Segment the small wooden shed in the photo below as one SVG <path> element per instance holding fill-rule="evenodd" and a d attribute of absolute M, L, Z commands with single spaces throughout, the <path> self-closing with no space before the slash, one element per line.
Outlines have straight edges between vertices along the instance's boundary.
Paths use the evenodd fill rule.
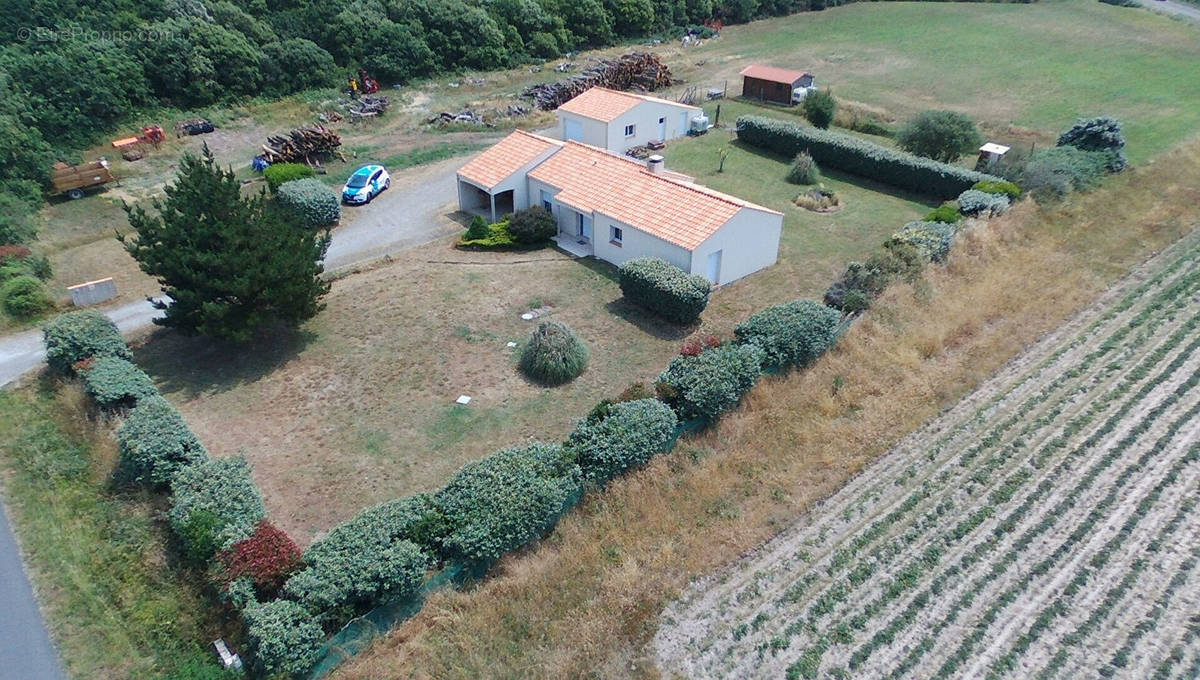
<path fill-rule="evenodd" d="M 762 65 L 751 65 L 741 71 L 743 78 L 743 87 L 742 96 L 787 105 L 793 104 L 793 92 L 797 89 L 811 87 L 814 83 L 814 76 L 808 72 Z"/>

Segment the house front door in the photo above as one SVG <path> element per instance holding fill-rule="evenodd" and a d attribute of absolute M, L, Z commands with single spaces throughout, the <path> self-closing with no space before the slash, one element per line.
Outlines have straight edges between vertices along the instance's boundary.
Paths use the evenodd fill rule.
<path fill-rule="evenodd" d="M 592 239 L 592 218 L 579 213 L 578 218 L 578 234 L 580 238 L 589 241 Z"/>

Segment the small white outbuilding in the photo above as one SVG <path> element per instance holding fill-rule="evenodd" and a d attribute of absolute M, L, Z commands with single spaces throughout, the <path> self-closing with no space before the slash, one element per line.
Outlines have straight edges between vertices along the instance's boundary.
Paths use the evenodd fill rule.
<path fill-rule="evenodd" d="M 688 134 L 692 119 L 703 115 L 703 111 L 698 107 L 647 95 L 616 91 L 600 87 L 593 87 L 565 103 L 556 110 L 558 121 L 557 133 L 560 139 L 577 141 L 617 153 L 622 153 L 636 146 L 642 146 L 653 141 L 663 142 Z"/>

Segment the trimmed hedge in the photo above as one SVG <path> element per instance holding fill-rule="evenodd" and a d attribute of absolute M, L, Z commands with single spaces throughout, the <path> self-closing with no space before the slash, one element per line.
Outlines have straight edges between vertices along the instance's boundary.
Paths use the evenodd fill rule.
<path fill-rule="evenodd" d="M 211 559 L 215 550 L 227 549 L 231 545 L 252 535 L 258 524 L 266 515 L 262 494 L 251 477 L 248 462 L 240 456 L 207 461 L 181 468 L 172 481 L 173 492 L 168 518 L 172 527 L 184 541 L 184 547 L 195 560 L 204 561 Z"/>
<path fill-rule="evenodd" d="M 987 217 L 1002 214 L 1010 207 L 1010 199 L 1005 194 L 994 194 L 972 189 L 969 189 L 958 196 L 957 201 L 961 213 L 968 216 L 978 216 Z"/>
<path fill-rule="evenodd" d="M 972 185 L 971 189 L 991 194 L 999 194 L 1007 196 L 1010 200 L 1014 200 L 1020 197 L 1022 191 L 1021 187 L 1010 181 L 983 180 Z"/>
<path fill-rule="evenodd" d="M 268 167 L 262 172 L 271 192 L 276 192 L 284 183 L 296 180 L 315 177 L 315 171 L 306 164 L 294 163 L 279 163 Z"/>
<path fill-rule="evenodd" d="M 543 384 L 553 386 L 568 382 L 579 376 L 586 368 L 589 357 L 589 347 L 565 324 L 552 321 L 541 322 L 531 334 L 524 346 L 519 361 L 519 367 L 527 377 Z"/>
<path fill-rule="evenodd" d="M 561 445 L 533 444 L 526 447 L 504 449 L 465 466 L 434 497 L 434 503 L 441 511 L 447 523 L 448 532 L 442 542 L 442 553 L 446 558 L 470 561 L 490 561 L 534 541 L 556 523 L 567 502 L 581 487 L 581 474 L 578 466 L 568 462 Z"/>
<path fill-rule="evenodd" d="M 247 640 L 254 669 L 259 677 L 294 677 L 306 672 L 318 661 L 325 634 L 317 620 L 298 603 L 288 600 L 276 600 L 264 603 L 250 602 L 242 612 L 247 626 Z"/>
<path fill-rule="evenodd" d="M 277 199 L 281 205 L 300 218 L 308 228 L 321 228 L 336 224 L 340 219 L 341 204 L 338 195 L 319 180 L 313 178 L 288 181 L 281 185 L 277 192 Z"/>
<path fill-rule="evenodd" d="M 132 354 L 115 324 L 101 313 L 93 310 L 83 310 L 57 316 L 44 326 L 43 334 L 48 366 L 61 373 L 71 373 L 74 364 L 88 358 L 110 356 L 132 360 Z"/>
<path fill-rule="evenodd" d="M 509 223 L 507 219 L 490 225 L 485 225 L 486 234 L 482 236 L 474 221 L 464 236 L 456 245 L 461 248 L 473 250 L 485 250 L 494 249 L 501 250 L 512 249 L 518 246 L 517 242 L 509 230 Z"/>
<path fill-rule="evenodd" d="M 619 266 L 619 284 L 623 295 L 630 301 L 670 321 L 681 324 L 687 324 L 696 320 L 707 306 L 712 288 L 711 284 L 703 277 L 686 273 L 681 269 L 659 258 L 645 257 L 632 259 Z"/>
<path fill-rule="evenodd" d="M 354 518 L 337 526 L 325 537 L 310 546 L 303 556 L 305 567 L 288 580 L 284 590 L 315 614 L 326 614 L 342 606 L 368 607 L 388 599 L 404 597 L 416 591 L 432 561 L 430 555 L 421 547 L 434 541 L 433 535 L 441 531 L 441 515 L 433 506 L 428 496 L 421 495 L 387 502 L 364 511 Z"/>
<path fill-rule="evenodd" d="M 956 223 L 961 220 L 963 216 L 955 202 L 946 202 L 931 212 L 926 214 L 923 221 L 930 222 Z"/>
<path fill-rule="evenodd" d="M 158 390 L 149 376 L 140 368 L 124 358 L 108 356 L 93 359 L 82 373 L 86 392 L 99 406 L 107 407 L 132 406 L 143 399 L 158 396 Z"/>
<path fill-rule="evenodd" d="M 894 234 L 885 245 L 896 243 L 902 243 L 913 247 L 926 260 L 936 262 L 943 262 L 947 257 L 957 231 L 957 225 L 943 222 L 916 221 L 908 223 L 899 231 Z"/>
<path fill-rule="evenodd" d="M 735 327 L 734 333 L 739 342 L 753 344 L 763 350 L 765 366 L 779 368 L 806 365 L 825 353 L 834 344 L 841 315 L 835 310 L 819 302 L 803 299 L 766 308 Z"/>
<path fill-rule="evenodd" d="M 125 480 L 157 487 L 168 487 L 179 470 L 208 459 L 208 453 L 181 415 L 162 396 L 152 396 L 141 400 L 129 413 L 116 434 L 120 456 L 120 474 Z"/>
<path fill-rule="evenodd" d="M 564 447 L 579 466 L 585 479 L 601 485 L 632 468 L 643 465 L 655 455 L 667 451 L 670 445 L 672 432 L 677 423 L 677 417 L 670 407 L 654 398 L 609 404 L 600 418 L 581 421 L 569 436 Z"/>
<path fill-rule="evenodd" d="M 878 145 L 856 137 L 761 116 L 742 116 L 737 119 L 736 128 L 739 141 L 789 157 L 806 150 L 822 167 L 834 168 L 918 193 L 943 198 L 956 196 L 978 181 L 999 179 L 991 176 Z"/>
<path fill-rule="evenodd" d="M 760 376 L 765 353 L 754 344 L 738 345 L 729 344 L 706 350 L 695 356 L 676 356 L 659 378 L 659 383 L 665 387 L 666 399 L 682 420 L 699 419 L 710 421 L 737 405 L 744 394 L 755 385 Z"/>

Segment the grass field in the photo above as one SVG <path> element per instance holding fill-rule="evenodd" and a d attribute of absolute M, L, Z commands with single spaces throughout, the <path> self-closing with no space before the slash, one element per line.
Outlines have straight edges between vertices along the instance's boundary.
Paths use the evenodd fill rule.
<path fill-rule="evenodd" d="M 471 591 L 439 593 L 414 618 L 340 671 L 338 679 L 421 677 L 460 678 L 660 677 L 651 644 L 663 610 L 691 580 L 735 560 L 790 525 L 815 502 L 828 496 L 904 436 L 976 387 L 1033 340 L 1091 301 L 1107 284 L 1200 223 L 1198 140 L 1149 165 L 1112 179 L 1102 189 L 1044 210 L 1024 205 L 961 242 L 945 268 L 930 269 L 917 285 L 893 287 L 832 352 L 804 373 L 760 383 L 740 409 L 709 434 L 683 442 L 676 452 L 613 484 L 569 516 L 538 549 L 504 560 L 490 579 Z"/>
<path fill-rule="evenodd" d="M 104 422 L 93 421 L 80 386 L 44 383 L 15 391 L 0 392 L 0 472 L 6 507 L 25 554 L 53 635 L 68 674 L 74 678 L 146 678 L 166 680 L 220 680 L 226 677 L 204 647 L 208 641 L 227 634 L 215 617 L 219 615 L 201 588 L 202 576 L 175 564 L 165 548 L 167 536 L 161 499 L 113 490 L 110 479 L 117 454 Z"/>
<path fill-rule="evenodd" d="M 1193 659 L 1200 663 L 1200 631 L 1189 631 L 1200 574 L 1194 509 L 1200 501 L 1200 335 L 1200 313 L 1193 301 L 1200 288 L 1200 231 L 1148 263 L 1101 301 L 1006 366 L 996 378 L 912 435 L 761 550 L 713 579 L 702 580 L 666 612 L 655 645 L 665 675 L 691 678 L 770 677 L 944 678 L 965 677 L 1187 677 Z"/>

